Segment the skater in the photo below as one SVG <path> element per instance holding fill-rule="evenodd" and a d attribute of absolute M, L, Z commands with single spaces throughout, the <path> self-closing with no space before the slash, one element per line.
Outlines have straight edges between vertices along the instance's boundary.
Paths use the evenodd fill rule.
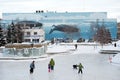
<path fill-rule="evenodd" d="M 50 66 L 51 70 L 55 70 L 54 69 L 55 62 L 52 57 L 50 61 Z"/>
<path fill-rule="evenodd" d="M 48 67 L 48 72 L 50 72 L 51 71 L 51 67 L 49 62 Z"/>
<path fill-rule="evenodd" d="M 81 75 L 83 73 L 82 68 L 84 68 L 82 64 L 80 63 L 78 66 L 79 70 L 78 71 L 78 75 L 81 71 Z"/>
<path fill-rule="evenodd" d="M 75 49 L 77 49 L 77 44 L 75 44 Z"/>
<path fill-rule="evenodd" d="M 34 65 L 35 61 L 31 61 L 33 62 L 30 64 L 30 74 L 32 74 L 33 73 L 35 68 L 35 63 Z"/>

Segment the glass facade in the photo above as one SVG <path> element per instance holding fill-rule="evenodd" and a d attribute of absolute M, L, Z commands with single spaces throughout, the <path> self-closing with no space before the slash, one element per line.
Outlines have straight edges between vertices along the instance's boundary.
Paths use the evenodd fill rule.
<path fill-rule="evenodd" d="M 116 39 L 117 37 L 117 19 L 113 19 L 107 18 L 107 13 L 105 12 L 76 12 L 68 13 L 70 12 L 62 13 L 52 12 L 48 12 L 46 13 L 3 13 L 2 17 L 4 21 L 8 24 L 9 24 L 13 21 L 15 22 L 24 20 L 28 20 L 37 21 L 43 24 L 43 27 L 45 31 L 45 39 L 48 40 L 52 39 L 53 38 L 67 38 L 78 39 L 80 38 L 89 39 L 93 38 L 93 36 L 95 33 L 97 28 L 103 26 L 110 31 L 112 39 Z M 68 26 L 73 26 L 73 28 L 76 28 L 80 30 L 77 32 L 70 32 L 64 31 L 70 27 Z M 66 27 L 60 25 L 62 25 L 69 25 Z M 49 32 L 52 31 L 52 33 Z"/>

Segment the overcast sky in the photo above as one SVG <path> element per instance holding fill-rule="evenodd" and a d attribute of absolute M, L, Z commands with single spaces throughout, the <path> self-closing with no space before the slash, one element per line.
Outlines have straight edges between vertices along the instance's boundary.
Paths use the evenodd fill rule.
<path fill-rule="evenodd" d="M 68 11 L 69 12 L 108 12 L 108 17 L 113 18 L 117 18 L 120 22 L 120 0 L 0 0 L 0 12 L 5 13 L 9 12 L 10 13 L 18 12 L 16 13 L 28 12 L 35 12 L 37 10 L 51 11 L 64 12 Z"/>

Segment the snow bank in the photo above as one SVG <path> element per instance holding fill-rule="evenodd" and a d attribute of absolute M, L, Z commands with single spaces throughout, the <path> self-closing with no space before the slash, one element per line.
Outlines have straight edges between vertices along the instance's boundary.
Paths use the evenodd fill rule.
<path fill-rule="evenodd" d="M 115 63 L 120 64 L 120 53 L 116 54 L 112 59 L 112 62 Z"/>

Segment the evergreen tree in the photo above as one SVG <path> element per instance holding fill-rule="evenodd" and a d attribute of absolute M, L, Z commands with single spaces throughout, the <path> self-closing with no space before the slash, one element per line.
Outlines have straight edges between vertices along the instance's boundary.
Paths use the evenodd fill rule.
<path fill-rule="evenodd" d="M 15 26 L 13 22 L 12 21 L 11 25 L 9 25 L 7 33 L 7 42 L 10 43 L 14 43 L 15 39 Z"/>
<path fill-rule="evenodd" d="M 7 30 L 7 35 L 6 40 L 7 38 L 7 43 L 12 43 L 12 34 L 11 36 L 12 32 L 10 25 Z"/>
<path fill-rule="evenodd" d="M 6 44 L 5 37 L 3 30 L 0 25 L 0 46 L 4 46 Z"/>
<path fill-rule="evenodd" d="M 21 43 L 23 39 L 23 34 L 22 29 L 18 26 L 16 25 L 12 22 L 8 29 L 7 36 L 7 42 L 10 43 Z"/>

